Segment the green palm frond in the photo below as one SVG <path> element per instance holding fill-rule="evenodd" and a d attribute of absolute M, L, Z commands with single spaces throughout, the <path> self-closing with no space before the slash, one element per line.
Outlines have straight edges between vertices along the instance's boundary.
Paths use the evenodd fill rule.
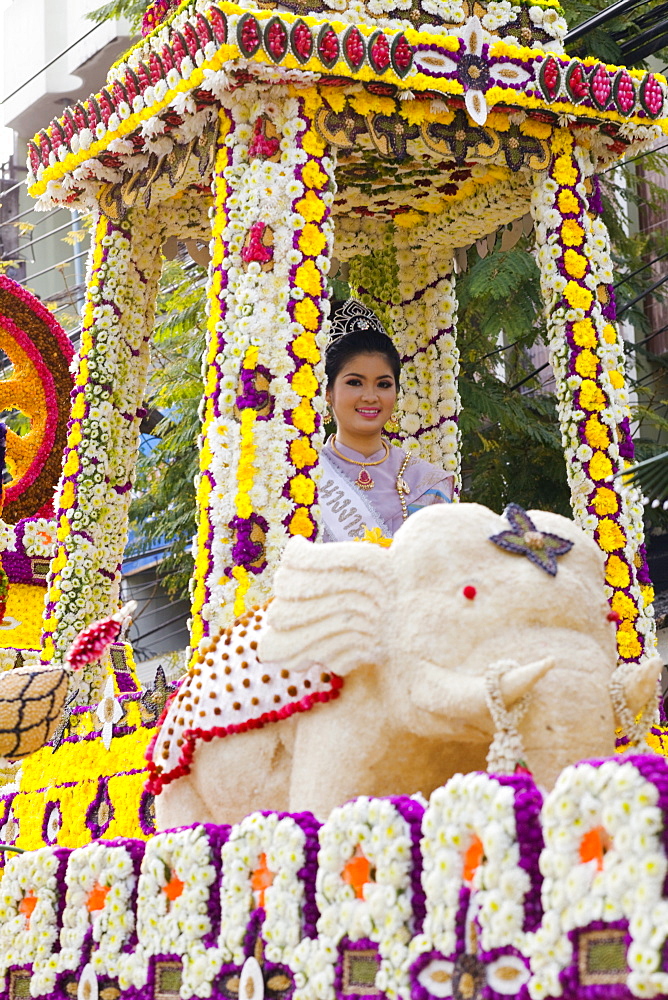
<path fill-rule="evenodd" d="M 658 501 L 663 502 L 668 500 L 668 450 L 638 463 L 624 471 L 624 481 L 632 481 L 650 501 Z"/>

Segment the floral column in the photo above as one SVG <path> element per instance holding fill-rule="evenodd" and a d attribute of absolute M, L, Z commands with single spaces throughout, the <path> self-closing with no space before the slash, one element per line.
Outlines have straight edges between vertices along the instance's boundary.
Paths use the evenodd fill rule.
<path fill-rule="evenodd" d="M 161 264 L 158 219 L 152 211 L 118 224 L 101 214 L 96 224 L 87 277 L 87 293 L 77 371 L 61 479 L 57 495 L 58 543 L 49 578 L 42 648 L 44 662 L 61 661 L 71 641 L 83 626 L 115 609 L 119 593 L 121 561 L 127 538 L 127 517 L 141 421 L 153 307 Z M 80 696 L 94 696 L 84 682 Z M 88 679 L 89 687 L 96 684 L 92 674 Z"/>
<path fill-rule="evenodd" d="M 551 358 L 557 385 L 558 407 L 575 519 L 594 536 L 606 556 L 605 576 L 611 608 L 618 615 L 618 647 L 621 660 L 633 662 L 654 648 L 654 624 L 651 606 L 653 595 L 645 561 L 641 500 L 637 490 L 610 478 L 625 468 L 634 456 L 629 425 L 628 395 L 625 386 L 622 341 L 615 327 L 613 276 L 607 231 L 595 213 L 598 208 L 592 183 L 593 166 L 588 152 L 577 145 L 572 134 L 562 129 L 554 134 L 552 165 L 546 173 L 537 175 L 532 200 L 532 211 L 536 225 L 542 291 L 547 310 Z"/>
<path fill-rule="evenodd" d="M 208 346 L 203 373 L 205 388 L 198 502 L 199 520 L 193 598 L 192 646 L 197 644 L 210 628 L 269 596 L 273 571 L 288 536 L 317 537 L 318 527 L 316 476 L 318 452 L 322 442 L 324 400 L 319 390 L 324 378 L 323 350 L 327 335 L 329 306 L 326 285 L 332 239 L 330 210 L 334 195 L 334 164 L 329 151 L 312 126 L 309 91 L 270 100 L 249 87 L 228 97 L 220 113 L 220 130 L 213 184 L 214 206 L 212 257 L 209 284 Z"/>
<path fill-rule="evenodd" d="M 460 487 L 460 437 L 458 425 L 460 402 L 457 384 L 459 357 L 456 341 L 456 320 L 457 306 L 451 254 L 438 248 L 427 253 L 418 253 L 412 248 L 409 232 L 401 227 L 394 230 L 387 228 L 383 250 L 351 261 L 351 283 L 360 297 L 377 312 L 391 334 L 402 358 L 402 369 L 398 432 L 389 432 L 389 436 L 398 438 L 409 450 L 455 474 L 456 492 Z"/>

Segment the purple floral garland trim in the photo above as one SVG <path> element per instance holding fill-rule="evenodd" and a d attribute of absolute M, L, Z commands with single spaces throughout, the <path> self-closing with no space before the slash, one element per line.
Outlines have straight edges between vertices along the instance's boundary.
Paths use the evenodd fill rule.
<path fill-rule="evenodd" d="M 389 797 L 389 800 L 409 826 L 411 843 L 411 899 L 413 914 L 413 933 L 417 934 L 421 932 L 426 914 L 426 894 L 422 885 L 422 854 L 420 845 L 422 834 L 422 825 L 425 809 L 423 805 L 415 799 L 405 796 Z"/>

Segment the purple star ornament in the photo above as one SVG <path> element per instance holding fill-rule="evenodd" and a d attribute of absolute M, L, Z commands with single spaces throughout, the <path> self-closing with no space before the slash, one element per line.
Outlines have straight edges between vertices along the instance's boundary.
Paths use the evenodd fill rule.
<path fill-rule="evenodd" d="M 490 537 L 490 541 L 506 551 L 525 556 L 532 562 L 551 575 L 556 576 L 558 568 L 557 557 L 566 554 L 573 546 L 573 542 L 550 533 L 543 532 L 537 529 L 526 512 L 518 504 L 509 504 L 504 511 L 504 515 L 513 528 Z"/>

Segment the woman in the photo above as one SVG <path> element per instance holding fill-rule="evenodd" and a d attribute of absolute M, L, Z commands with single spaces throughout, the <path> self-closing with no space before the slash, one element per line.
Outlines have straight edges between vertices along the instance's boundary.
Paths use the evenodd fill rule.
<path fill-rule="evenodd" d="M 333 410 L 337 426 L 336 435 L 328 438 L 321 456 L 323 475 L 319 493 L 324 525 L 324 542 L 362 538 L 365 529 L 379 528 L 384 537 L 391 538 L 407 517 L 424 506 L 452 501 L 453 476 L 426 461 L 410 456 L 401 448 L 392 446 L 382 436 L 383 427 L 391 417 L 397 396 L 401 363 L 399 354 L 374 313 L 356 299 L 349 299 L 335 314 L 332 324 L 332 337 L 326 353 L 327 399 Z"/>

